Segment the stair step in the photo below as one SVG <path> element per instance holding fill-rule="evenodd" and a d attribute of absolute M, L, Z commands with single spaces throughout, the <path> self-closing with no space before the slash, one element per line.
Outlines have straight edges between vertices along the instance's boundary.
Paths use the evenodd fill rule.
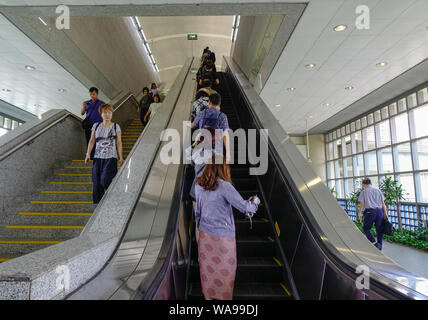
<path fill-rule="evenodd" d="M 257 282 L 251 283 L 244 283 L 236 282 L 235 284 L 233 298 L 235 300 L 252 300 L 256 299 L 261 300 L 266 300 L 291 299 L 290 290 L 286 288 L 281 282 L 273 283 Z M 203 299 L 203 296 L 200 283 L 191 283 L 189 287 L 189 291 L 188 295 L 189 299 Z"/>

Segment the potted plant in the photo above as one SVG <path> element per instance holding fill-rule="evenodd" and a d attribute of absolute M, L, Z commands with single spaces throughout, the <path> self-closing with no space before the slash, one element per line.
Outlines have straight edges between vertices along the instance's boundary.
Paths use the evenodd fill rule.
<path fill-rule="evenodd" d="M 401 215 L 400 204 L 402 200 L 405 200 L 404 195 L 404 191 L 401 184 L 396 180 L 391 177 L 385 176 L 384 180 L 380 183 L 380 189 L 385 197 L 385 205 L 388 207 L 395 205 L 397 206 L 397 210 L 399 230 L 402 231 Z"/>
<path fill-rule="evenodd" d="M 357 222 L 358 220 L 359 200 L 359 198 L 360 194 L 363 189 L 364 188 L 360 187 L 355 186 L 355 191 L 351 192 L 349 195 L 349 200 L 348 198 L 349 203 L 353 204 L 355 207 L 355 212 L 357 216 Z"/>

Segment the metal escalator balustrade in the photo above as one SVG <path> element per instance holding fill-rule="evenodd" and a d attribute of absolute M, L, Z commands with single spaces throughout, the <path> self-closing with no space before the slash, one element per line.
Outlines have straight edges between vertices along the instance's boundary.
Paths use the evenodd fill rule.
<path fill-rule="evenodd" d="M 237 258 L 237 267 L 233 299 L 293 299 L 288 279 L 285 278 L 284 263 L 275 236 L 273 226 L 265 205 L 265 200 L 259 186 L 257 176 L 249 175 L 250 164 L 246 164 L 231 164 L 231 170 L 232 182 L 243 198 L 247 199 L 256 193 L 261 199 L 261 204 L 250 225 L 250 220 L 245 218 L 244 214 L 233 209 L 236 228 Z M 227 115 L 230 129 L 235 130 L 242 127 L 228 87 L 228 79 L 221 72 L 221 79 L 218 91 L 221 96 L 221 111 Z M 188 291 L 188 299 L 203 299 L 201 288 L 196 239 L 192 236 L 191 261 Z M 238 154 L 236 142 L 234 148 L 235 163 L 237 163 Z"/>

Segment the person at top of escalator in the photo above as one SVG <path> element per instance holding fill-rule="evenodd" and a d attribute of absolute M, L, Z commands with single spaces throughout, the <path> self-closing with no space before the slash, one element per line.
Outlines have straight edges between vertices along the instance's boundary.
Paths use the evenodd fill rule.
<path fill-rule="evenodd" d="M 98 111 L 100 106 L 105 104 L 105 102 L 98 99 L 98 89 L 95 87 L 90 87 L 89 91 L 91 99 L 83 102 L 81 112 L 82 117 L 86 112 L 86 117 L 82 123 L 82 125 L 85 131 L 85 136 L 88 145 L 91 137 L 91 130 L 94 124 L 97 123 L 102 122 L 103 120 Z M 93 159 L 93 151 L 90 158 Z"/>
<path fill-rule="evenodd" d="M 124 161 L 122 151 L 121 130 L 119 125 L 111 121 L 113 114 L 113 107 L 107 104 L 103 104 L 99 109 L 99 112 L 104 122 L 94 124 L 92 128 L 92 132 L 85 159 L 85 164 L 89 162 L 91 152 L 95 145 L 95 151 L 92 170 L 93 192 L 93 203 L 99 203 L 117 172 L 117 162 L 118 158 L 121 166 Z"/>
<path fill-rule="evenodd" d="M 245 201 L 232 184 L 229 165 L 221 154 L 214 154 L 211 163 L 207 164 L 201 176 L 197 178 L 195 187 L 196 201 L 195 221 L 197 229 L 198 256 L 202 291 L 206 300 L 216 299 L 221 300 L 232 300 L 236 271 L 237 261 L 235 231 L 235 226 L 232 207 L 250 217 L 256 213 L 260 200 L 256 195 Z"/>
<path fill-rule="evenodd" d="M 140 101 L 139 104 L 139 106 L 137 110 L 140 114 L 140 119 L 144 127 L 146 125 L 145 118 L 146 115 L 152 102 L 152 98 L 150 95 L 148 87 L 144 87 L 143 90 L 143 96 Z"/>

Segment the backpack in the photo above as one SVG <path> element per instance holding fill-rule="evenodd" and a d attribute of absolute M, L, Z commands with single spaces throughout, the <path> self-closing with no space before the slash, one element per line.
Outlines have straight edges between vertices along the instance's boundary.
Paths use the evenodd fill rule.
<path fill-rule="evenodd" d="M 117 134 L 116 129 L 117 131 L 116 127 L 116 123 L 114 123 L 113 128 L 113 130 L 110 130 L 109 134 L 107 138 L 101 137 L 96 138 L 96 142 L 100 141 L 102 139 L 109 139 L 111 140 L 116 138 Z M 98 128 L 101 123 L 100 121 L 99 123 L 97 123 L 94 132 L 95 130 L 95 134 Z M 114 131 L 114 134 L 112 134 L 112 131 Z"/>

